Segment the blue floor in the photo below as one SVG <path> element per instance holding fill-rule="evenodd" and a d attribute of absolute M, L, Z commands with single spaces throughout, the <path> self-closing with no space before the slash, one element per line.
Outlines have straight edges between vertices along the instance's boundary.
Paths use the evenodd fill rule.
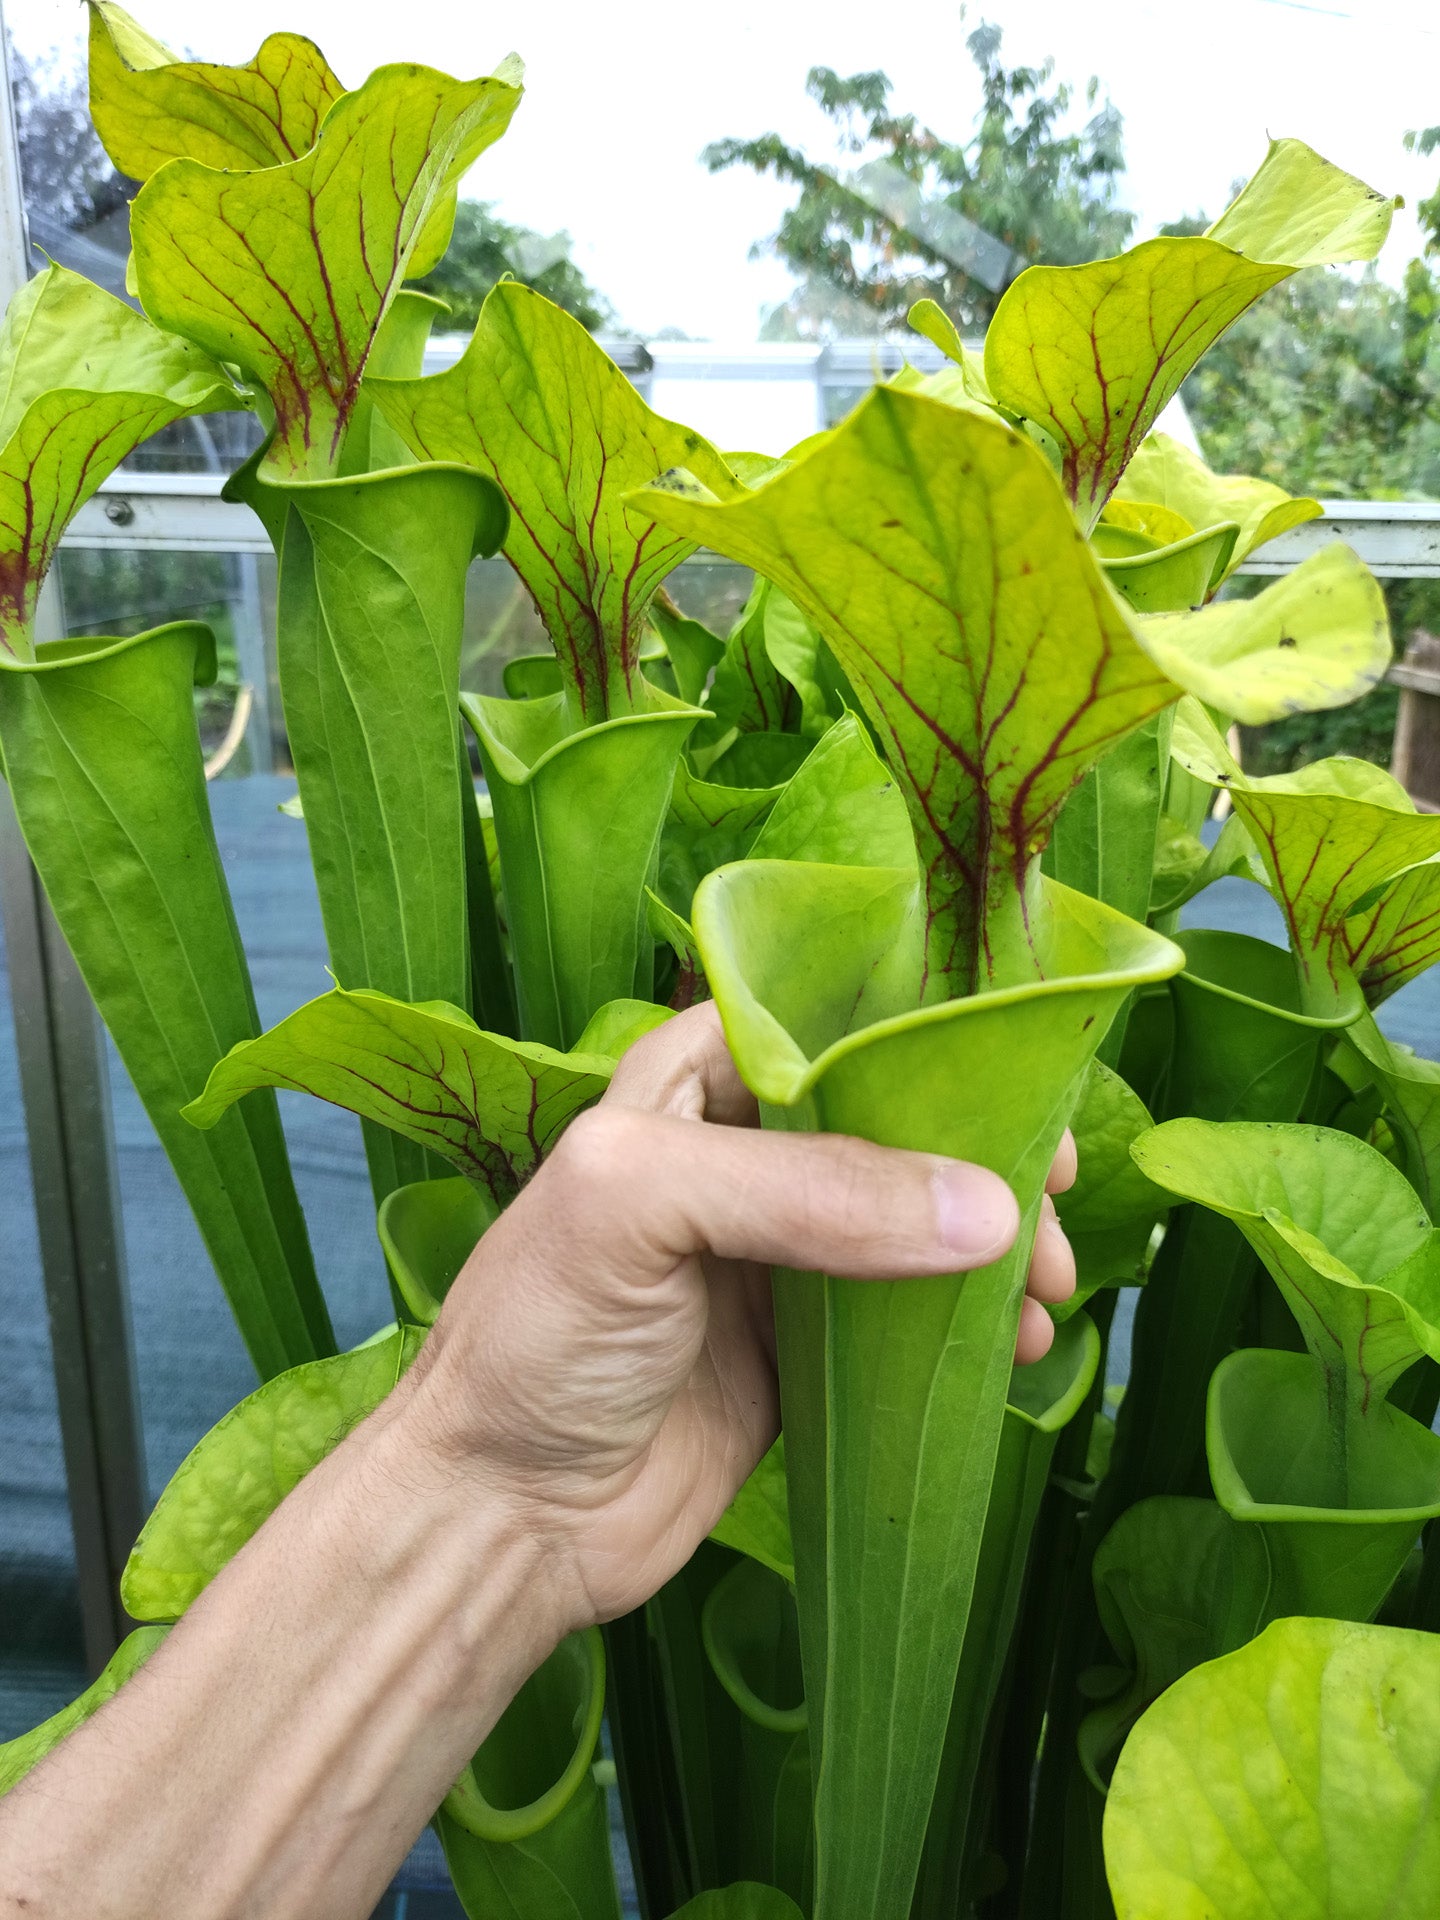
<path fill-rule="evenodd" d="M 69 1524 L 11 1024 L 0 1014 L 0 1298 L 7 1338 L 0 1345 L 0 1740 L 53 1713 L 83 1685 Z M 119 1062 L 111 1056 L 115 1132 L 150 1488 L 157 1493 L 194 1441 L 255 1383 L 167 1162 Z M 328 986 L 324 945 L 302 826 L 276 810 L 295 784 L 279 776 L 218 782 L 211 790 L 217 833 L 252 969 L 262 1021 L 268 1026 Z M 340 1342 L 353 1345 L 390 1316 L 356 1123 L 350 1116 L 301 1095 L 280 1096 L 298 1184 Z M 1227 880 L 1205 892 L 1193 920 L 1285 941 L 1279 916 L 1267 894 L 1243 881 Z M 1439 968 L 1388 1003 L 1381 1021 L 1391 1036 L 1432 1057 L 1440 1054 Z M 437 1920 L 460 1909 L 422 1901 L 423 1890 L 444 1884 L 437 1848 L 414 1855 L 404 1878 L 416 1888 L 413 1905 L 382 1908 L 390 1920 Z"/>

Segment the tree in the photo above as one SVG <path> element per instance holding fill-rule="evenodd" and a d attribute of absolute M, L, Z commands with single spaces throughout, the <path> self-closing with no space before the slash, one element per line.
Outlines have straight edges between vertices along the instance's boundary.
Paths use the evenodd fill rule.
<path fill-rule="evenodd" d="M 472 331 L 487 293 L 507 274 L 537 291 L 576 317 L 589 331 L 614 330 L 615 310 L 607 298 L 593 287 L 570 256 L 571 239 L 565 232 L 546 237 L 526 227 L 509 224 L 496 216 L 493 203 L 460 200 L 453 236 L 444 261 L 431 273 L 415 283 L 420 290 L 444 299 L 451 308 L 450 326 L 457 330 Z"/>
<path fill-rule="evenodd" d="M 1426 236 L 1426 255 L 1440 254 L 1440 184 L 1434 193 L 1418 204 L 1416 211 L 1419 221 Z M 1440 124 L 1423 130 L 1407 132 L 1403 139 L 1406 150 L 1425 157 L 1440 149 Z"/>
<path fill-rule="evenodd" d="M 776 133 L 712 143 L 702 157 L 712 173 L 739 165 L 796 185 L 800 192 L 774 234 L 751 252 L 774 252 L 801 277 L 799 287 L 766 323 L 769 338 L 881 333 L 902 323 L 909 306 L 922 296 L 936 300 L 963 331 L 982 331 L 1008 281 L 1031 262 L 1077 263 L 1117 252 L 1130 236 L 1134 218 L 1116 203 L 1123 166 L 1122 117 L 1107 101 L 1078 132 L 1064 130 L 1073 99 L 1070 87 L 1053 84 L 1053 63 L 1007 69 L 1001 60 L 1001 29 L 983 22 L 966 40 L 981 81 L 982 102 L 971 137 L 952 140 L 891 107 L 891 81 L 878 70 L 842 78 L 829 68 L 812 68 L 806 89 L 834 125 L 840 153 L 853 163 L 848 173 L 812 160 Z M 1100 88 L 1093 78 L 1084 92 L 1093 108 Z"/>
<path fill-rule="evenodd" d="M 1181 391 L 1208 461 L 1219 470 L 1256 474 L 1296 492 L 1335 498 L 1436 498 L 1440 491 L 1440 278 L 1423 259 L 1412 260 L 1398 289 L 1381 280 L 1372 268 L 1357 277 L 1338 270 L 1297 274 L 1256 303 L 1207 354 Z M 1394 726 L 1396 690 L 1387 684 L 1337 713 L 1300 715 L 1275 724 L 1247 745 L 1247 764 L 1257 771 L 1280 771 L 1328 753 L 1349 751 L 1387 763 Z M 1440 632 L 1440 583 L 1426 580 L 1385 581 L 1393 629 L 1401 648 L 1416 627 Z M 1440 252 L 1439 192 L 1419 207 L 1430 256 Z M 1440 147 L 1440 129 L 1406 141 L 1422 153 Z M 1203 232 L 1204 217 L 1174 222 L 1166 233 Z"/>

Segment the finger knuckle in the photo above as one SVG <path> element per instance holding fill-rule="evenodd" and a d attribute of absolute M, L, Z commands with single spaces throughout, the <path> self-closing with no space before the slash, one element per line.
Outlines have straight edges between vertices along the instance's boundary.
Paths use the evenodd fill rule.
<path fill-rule="evenodd" d="M 580 1115 L 571 1123 L 550 1157 L 551 1179 L 589 1190 L 608 1188 L 619 1174 L 631 1169 L 643 1155 L 647 1124 L 645 1116 L 630 1108 L 598 1106 Z"/>

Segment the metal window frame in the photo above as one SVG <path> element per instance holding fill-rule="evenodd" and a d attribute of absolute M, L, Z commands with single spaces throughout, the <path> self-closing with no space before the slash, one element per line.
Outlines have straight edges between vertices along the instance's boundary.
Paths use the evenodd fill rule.
<path fill-rule="evenodd" d="M 62 543 L 62 548 L 216 552 L 263 555 L 272 551 L 268 537 L 250 507 L 222 498 L 223 476 L 203 473 L 119 473 L 113 474 L 76 515 Z M 1322 516 L 1272 541 L 1239 569 L 1245 573 L 1274 577 L 1289 572 L 1324 546 L 1342 540 L 1381 578 L 1440 578 L 1440 502 L 1327 501 Z"/>
<path fill-rule="evenodd" d="M 7 786 L 0 789 L 0 882 L 15 1031 L 75 1553 L 85 1659 L 98 1672 L 131 1625 L 119 1601 L 119 1575 L 147 1508 L 143 1444 L 117 1184 L 106 1049 L 92 1001 L 51 912 L 21 836 Z M 0 9 L 0 301 L 6 304 L 27 280 L 29 258 L 6 35 Z M 57 578 L 42 595 L 35 628 L 37 639 L 63 638 L 66 628 Z"/>

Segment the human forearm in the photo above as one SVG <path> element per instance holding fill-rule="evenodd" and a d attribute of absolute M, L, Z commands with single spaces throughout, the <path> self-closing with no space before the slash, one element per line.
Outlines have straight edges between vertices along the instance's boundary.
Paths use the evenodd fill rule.
<path fill-rule="evenodd" d="M 368 1913 L 415 1835 L 519 1685 L 573 1622 L 563 1616 L 545 1554 L 518 1507 L 474 1475 L 459 1476 L 430 1457 L 418 1395 L 409 1384 L 315 1471 L 199 1600 L 144 1671 L 0 1806 L 0 1916 L 87 1916 L 87 1920 L 351 1919 Z"/>

